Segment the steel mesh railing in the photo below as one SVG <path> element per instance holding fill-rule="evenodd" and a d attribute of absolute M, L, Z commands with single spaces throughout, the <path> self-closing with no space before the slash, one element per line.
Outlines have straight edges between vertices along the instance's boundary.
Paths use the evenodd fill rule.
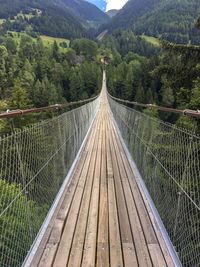
<path fill-rule="evenodd" d="M 178 254 L 183 266 L 191 267 L 200 266 L 200 137 L 159 120 L 120 104 L 114 100 L 109 96 L 109 101 L 112 112 L 126 144 L 143 178 L 147 188 L 163 222 L 171 240 Z"/>
<path fill-rule="evenodd" d="M 99 98 L 81 107 L 63 114 L 54 118 L 13 133 L 8 136 L 0 137 L 0 267 L 16 267 L 21 266 L 58 192 L 73 162 L 94 117 L 98 109 Z"/>

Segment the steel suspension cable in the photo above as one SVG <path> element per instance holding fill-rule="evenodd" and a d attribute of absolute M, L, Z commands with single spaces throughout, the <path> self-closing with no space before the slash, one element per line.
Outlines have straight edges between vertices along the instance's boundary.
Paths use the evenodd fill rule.
<path fill-rule="evenodd" d="M 48 107 L 33 108 L 22 110 L 21 109 L 15 110 L 11 110 L 13 111 L 8 110 L 5 112 L 0 112 L 0 119 L 5 118 L 11 118 L 27 114 L 33 113 L 37 113 L 45 111 L 54 110 L 62 109 L 64 108 L 73 106 L 78 105 L 85 104 L 89 102 L 93 101 L 99 97 L 97 96 L 95 96 L 95 97 L 87 99 L 74 102 L 71 102 L 63 104 L 58 104 L 47 106 Z"/>
<path fill-rule="evenodd" d="M 108 94 L 110 98 L 111 98 L 116 101 L 120 102 L 124 104 L 128 104 L 134 106 L 146 108 L 150 109 L 154 109 L 159 110 L 165 112 L 178 114 L 183 115 L 200 119 L 200 110 L 193 110 L 187 109 L 183 110 L 179 109 L 170 108 L 154 105 L 156 104 L 144 104 L 136 102 L 134 102 L 118 98 L 114 97 L 109 94 Z"/>

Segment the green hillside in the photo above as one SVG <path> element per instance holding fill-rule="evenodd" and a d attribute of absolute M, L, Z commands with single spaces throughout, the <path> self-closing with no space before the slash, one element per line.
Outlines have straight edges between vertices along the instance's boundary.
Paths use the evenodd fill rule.
<path fill-rule="evenodd" d="M 55 37 L 73 38 L 86 36 L 87 35 L 86 31 L 82 25 L 81 20 L 77 17 L 68 9 L 60 5 L 56 5 L 53 0 L 46 1 L 42 0 L 29 1 L 23 0 L 0 0 L 0 7 L 1 5 L 0 14 L 0 19 L 8 19 L 3 24 L 1 28 L 1 33 L 6 33 L 7 30 L 13 30 L 18 32 L 27 30 L 27 27 L 29 32 L 37 32 L 40 34 L 49 35 Z M 18 13 L 28 14 L 30 17 L 24 16 L 19 16 Z M 35 10 L 40 10 L 41 12 L 39 15 Z M 34 16 L 30 16 L 31 13 Z"/>
<path fill-rule="evenodd" d="M 134 25 L 141 16 L 152 10 L 159 4 L 161 0 L 131 0 L 127 2 L 127 3 L 109 22 L 101 27 L 101 29 L 106 29 L 110 32 L 120 28 L 125 29 L 129 28 Z"/>
<path fill-rule="evenodd" d="M 195 23 L 200 13 L 200 9 L 199 0 L 172 0 L 166 1 L 166 0 L 161 2 L 161 4 L 149 13 L 140 18 L 134 26 L 135 32 L 138 33 L 144 33 L 147 35 L 151 35 L 159 37 L 174 42 L 184 44 L 191 43 L 196 44 L 200 44 L 200 31 L 195 28 Z"/>
<path fill-rule="evenodd" d="M 86 1 L 80 0 L 62 0 L 64 4 L 78 16 L 82 19 L 83 19 L 84 24 L 95 25 L 97 26 L 108 21 L 109 19 L 108 15 L 107 14 L 103 12 L 94 5 Z"/>
<path fill-rule="evenodd" d="M 69 40 L 64 38 L 52 37 L 45 35 L 41 35 L 37 37 L 42 40 L 44 46 L 47 47 L 52 46 L 54 43 L 55 42 L 57 43 L 61 50 L 65 51 L 69 46 L 70 45 L 70 41 Z M 33 42 L 36 42 L 37 40 L 37 38 L 32 38 L 24 32 L 20 32 L 8 31 L 6 35 L 5 34 L 5 38 L 7 38 L 11 37 L 18 46 L 19 46 L 22 38 L 25 37 L 31 38 Z"/>
<path fill-rule="evenodd" d="M 158 47 L 160 46 L 160 42 L 159 39 L 154 37 L 145 35 L 141 35 L 141 37 L 151 44 L 155 46 L 159 46 Z"/>
<path fill-rule="evenodd" d="M 36 32 L 40 34 L 47 35 L 55 37 L 61 37 L 70 39 L 82 37 L 86 37 L 88 35 L 87 28 L 92 27 L 96 27 L 100 25 L 100 24 L 109 20 L 108 16 L 94 5 L 90 3 L 80 0 L 33 0 L 35 1 L 27 0 L 0 0 L 0 12 L 1 33 L 6 33 L 7 30 L 18 31 L 26 31 L 27 27 L 29 31 Z M 6 22 L 3 23 L 5 18 Z"/>
<path fill-rule="evenodd" d="M 199 0 L 130 0 L 118 14 L 108 23 L 101 28 L 100 30 L 107 29 L 111 32 L 119 28 L 126 29 L 128 28 L 133 30 L 136 34 L 140 35 L 143 34 L 148 36 L 152 36 L 161 38 L 178 43 L 187 44 L 189 43 L 198 44 L 200 43 L 200 31 L 195 28 L 195 23 L 200 13 L 200 9 Z"/>

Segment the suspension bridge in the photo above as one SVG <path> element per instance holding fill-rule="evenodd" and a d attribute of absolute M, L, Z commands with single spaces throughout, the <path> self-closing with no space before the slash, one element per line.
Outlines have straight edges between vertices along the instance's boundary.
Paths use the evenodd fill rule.
<path fill-rule="evenodd" d="M 54 118 L 1 138 L 0 145 L 0 259 L 1 267 L 32 266 L 44 267 L 85 266 L 119 267 L 146 266 L 158 267 L 185 266 L 190 267 L 200 266 L 200 176 L 200 162 L 199 158 L 200 146 L 200 138 L 189 132 L 158 120 L 121 104 L 107 94 L 106 85 L 106 77 L 104 72 L 102 90 L 100 96 L 94 99 L 89 103 Z"/>

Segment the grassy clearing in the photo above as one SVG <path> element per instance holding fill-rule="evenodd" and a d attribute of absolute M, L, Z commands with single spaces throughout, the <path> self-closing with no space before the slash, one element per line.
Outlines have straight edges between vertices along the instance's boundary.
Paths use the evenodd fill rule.
<path fill-rule="evenodd" d="M 69 47 L 69 45 L 70 41 L 66 39 L 62 38 L 58 38 L 42 35 L 40 36 L 44 44 L 44 45 L 48 46 L 53 44 L 55 40 L 58 44 L 59 45 L 62 43 L 66 43 L 67 47 Z"/>
<path fill-rule="evenodd" d="M 142 35 L 141 37 L 147 41 L 148 42 L 155 46 L 159 47 L 160 46 L 160 42 L 158 38 L 150 36 Z"/>
<path fill-rule="evenodd" d="M 15 20 L 16 20 L 21 17 L 25 19 L 25 18 L 30 19 L 37 16 L 37 17 L 42 15 L 42 11 L 38 9 L 32 9 L 32 11 L 28 13 L 24 13 L 21 11 L 15 16 Z"/>
<path fill-rule="evenodd" d="M 57 38 L 44 35 L 42 35 L 40 36 L 44 44 L 44 46 L 48 47 L 50 46 L 56 41 L 62 51 L 66 51 L 66 49 L 68 49 L 70 41 L 67 39 L 61 38 Z M 19 44 L 22 36 L 26 36 L 27 34 L 24 32 L 18 32 L 20 33 L 13 31 L 9 31 L 8 30 L 7 35 L 12 37 L 13 39 L 14 37 L 15 42 Z M 37 39 L 33 38 L 32 37 L 33 41 Z M 62 44 L 64 44 L 64 48 L 63 46 Z"/>
<path fill-rule="evenodd" d="M 21 17 L 21 18 L 26 19 L 24 18 L 29 19 L 30 19 L 37 16 L 41 16 L 42 15 L 42 11 L 38 9 L 33 9 L 32 12 L 24 14 L 21 10 L 12 20 L 9 21 L 13 22 Z M 7 21 L 5 20 L 7 19 L 0 19 L 0 25 L 4 23 L 3 22 Z M 32 13 L 33 11 L 34 13 L 34 14 Z"/>
<path fill-rule="evenodd" d="M 0 25 L 2 25 L 4 23 L 5 19 L 0 19 Z"/>

